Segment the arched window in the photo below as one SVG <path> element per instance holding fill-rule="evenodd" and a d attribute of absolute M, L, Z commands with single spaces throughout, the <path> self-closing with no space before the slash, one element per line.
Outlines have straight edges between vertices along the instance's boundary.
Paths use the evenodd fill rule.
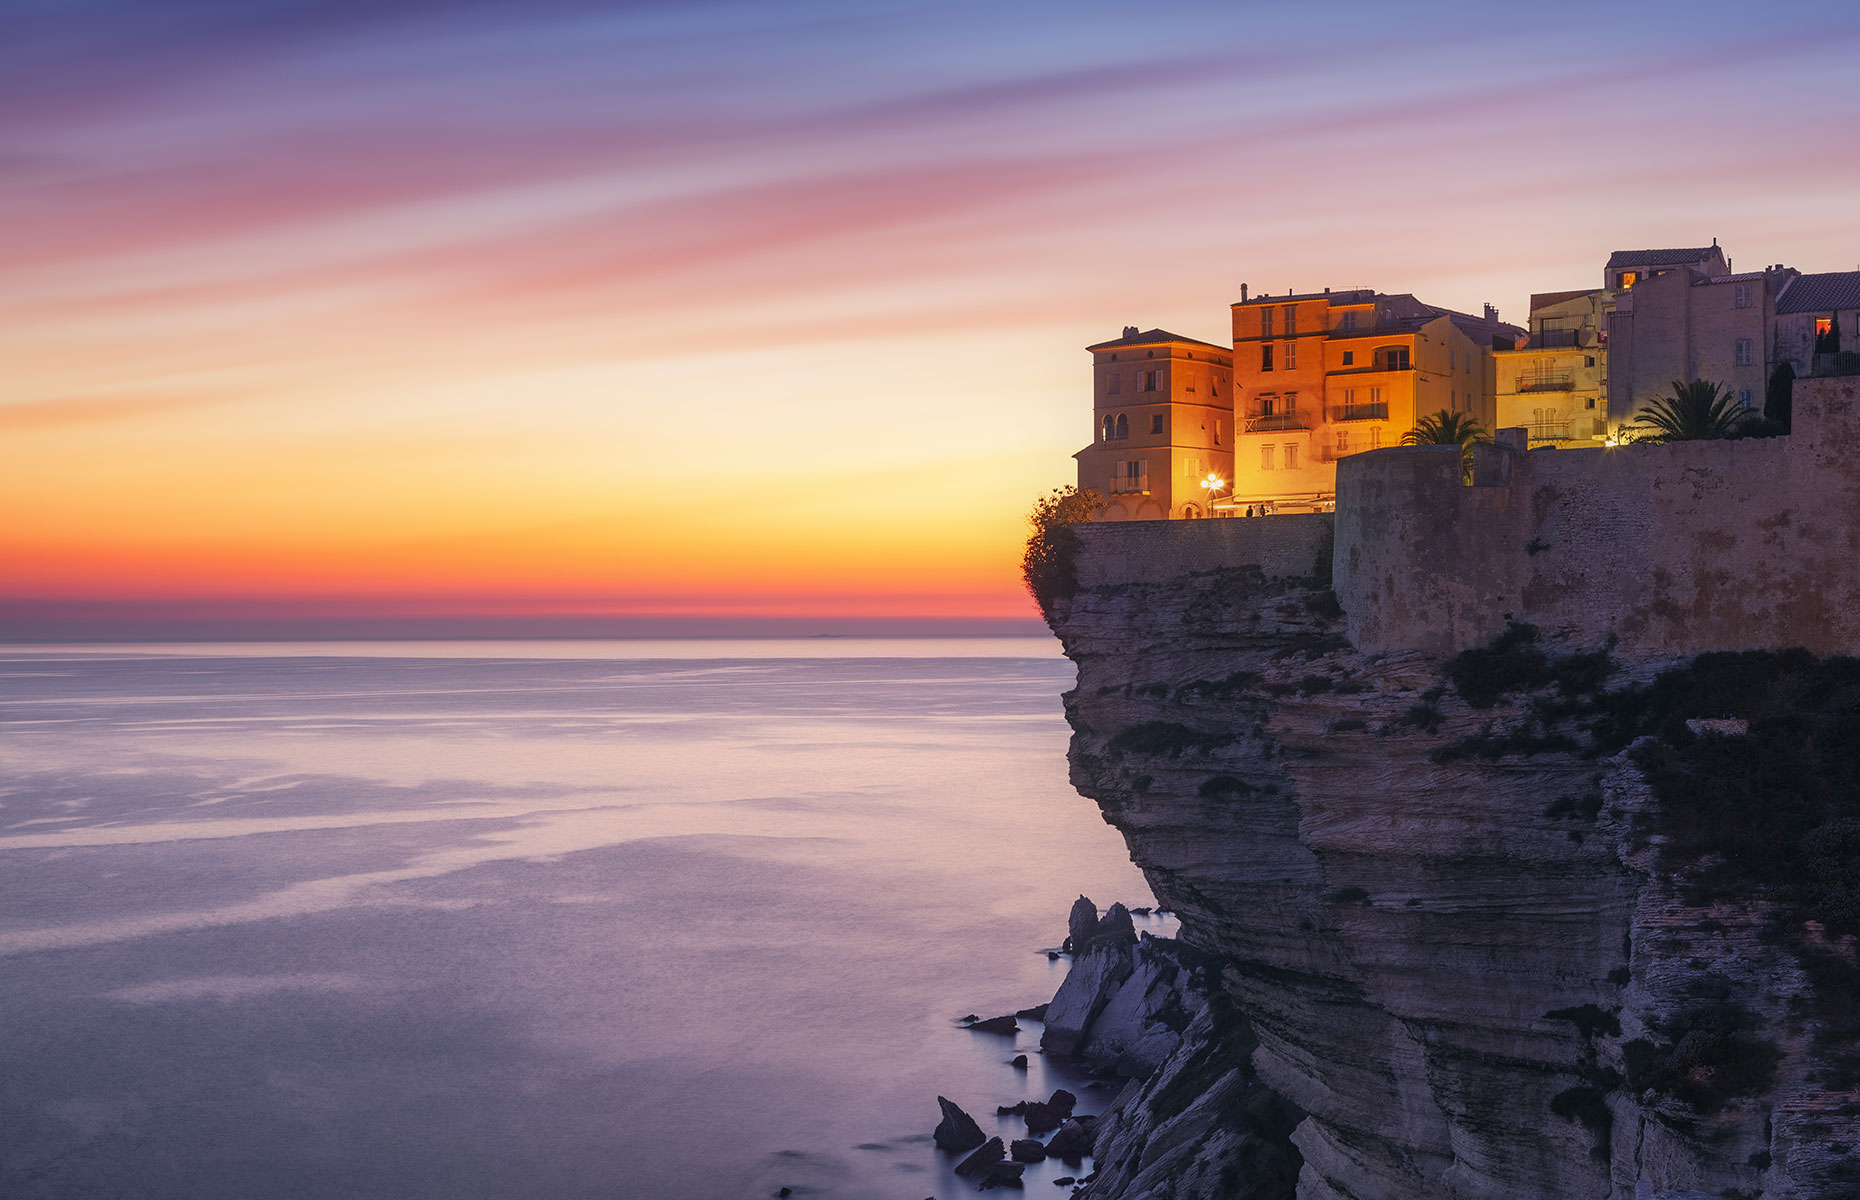
<path fill-rule="evenodd" d="M 1109 442 L 1115 438 L 1115 421 L 1113 417 L 1107 414 L 1103 419 L 1102 426 L 1103 441 Z"/>
<path fill-rule="evenodd" d="M 1183 519 L 1187 519 L 1191 520 L 1200 518 L 1200 513 L 1195 505 L 1190 505 L 1184 506 L 1183 515 Z"/>
<path fill-rule="evenodd" d="M 1116 415 L 1114 437 L 1119 440 L 1126 439 L 1129 435 L 1129 422 L 1126 414 L 1120 413 Z"/>

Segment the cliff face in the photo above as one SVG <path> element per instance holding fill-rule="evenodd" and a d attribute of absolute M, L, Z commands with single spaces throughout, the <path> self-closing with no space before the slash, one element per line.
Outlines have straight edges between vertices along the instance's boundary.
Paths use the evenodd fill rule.
<path fill-rule="evenodd" d="M 1555 700 L 1577 713 L 1591 692 L 1643 683 L 1677 660 L 1611 658 L 1593 675 L 1594 647 L 1546 642 L 1545 654 L 1570 668 L 1472 703 L 1438 656 L 1352 650 L 1328 578 L 1327 517 L 1207 523 L 1240 527 L 1209 536 L 1265 539 L 1220 555 L 1244 566 L 1198 569 L 1192 556 L 1142 549 L 1150 573 L 1107 568 L 1110 540 L 1085 540 L 1078 593 L 1050 604 L 1049 620 L 1079 672 L 1068 706 L 1073 782 L 1124 836 L 1159 898 L 1181 916 L 1183 942 L 1219 958 L 1233 1018 L 1200 1027 L 1159 1075 L 1122 1096 L 1101 1128 L 1094 1196 L 1291 1194 L 1285 1182 L 1236 1180 L 1235 1139 L 1283 1138 L 1283 1129 L 1231 1130 L 1220 1172 L 1178 1161 L 1163 1183 L 1144 1158 L 1185 1153 L 1169 1126 L 1187 1101 L 1168 1078 L 1243 1064 L 1231 1087 L 1260 1085 L 1303 1115 L 1291 1136 L 1299 1200 L 1860 1196 L 1860 1092 L 1830 1061 L 1799 947 L 1777 936 L 1774 907 L 1755 900 L 1707 903 L 1659 862 L 1661 835 L 1648 822 L 1655 800 L 1632 751 L 1565 734 L 1545 714 Z"/>

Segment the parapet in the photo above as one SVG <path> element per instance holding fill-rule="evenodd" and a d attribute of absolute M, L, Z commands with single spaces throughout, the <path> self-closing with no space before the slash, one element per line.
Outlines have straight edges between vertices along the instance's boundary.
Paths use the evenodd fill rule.
<path fill-rule="evenodd" d="M 1333 515 L 1327 514 L 1290 514 L 1272 517 L 1108 522 L 1075 526 L 1082 540 L 1077 562 L 1079 585 L 1090 588 L 1153 582 L 1223 568 L 1257 566 L 1268 578 L 1304 578 L 1326 573 L 1332 542 Z"/>

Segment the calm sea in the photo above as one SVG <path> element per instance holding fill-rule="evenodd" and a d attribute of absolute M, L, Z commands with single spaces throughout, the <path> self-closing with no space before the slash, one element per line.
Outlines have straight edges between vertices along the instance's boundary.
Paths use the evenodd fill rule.
<path fill-rule="evenodd" d="M 1071 899 L 1151 901 L 1119 838 L 1067 784 L 1060 696 L 1073 674 L 1050 640 L 770 641 L 0 648 L 0 1196 L 19 1197 L 743 1197 L 800 1195 L 914 1199 L 970 1193 L 928 1143 L 941 1092 L 994 1126 L 993 1107 L 1082 1082 L 1057 1064 L 1005 1065 L 1038 1036 L 987 1037 L 953 1027 L 952 1017 L 1009 1011 L 1048 999 L 1065 969 L 1037 951 L 1059 940 Z M 1068 1171 L 1055 1162 L 1028 1172 L 1037 1190 Z M 1081 1111 L 1097 1111 L 1111 1093 L 1081 1090 Z"/>

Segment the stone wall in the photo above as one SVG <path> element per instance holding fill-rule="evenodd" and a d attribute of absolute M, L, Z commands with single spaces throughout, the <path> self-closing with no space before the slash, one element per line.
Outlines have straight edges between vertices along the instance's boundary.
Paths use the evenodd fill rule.
<path fill-rule="evenodd" d="M 1488 641 L 1513 618 L 1597 644 L 1612 637 L 1628 652 L 1660 654 L 1801 646 L 1820 653 L 1860 653 L 1860 392 L 1860 379 L 1803 379 L 1796 384 L 1791 437 L 1522 453 L 1503 447 L 1483 447 L 1474 487 L 1461 486 L 1454 448 L 1408 448 L 1355 455 L 1340 464 L 1334 577 L 1352 643 L 1363 651 L 1418 650 L 1447 653 Z"/>
<path fill-rule="evenodd" d="M 1076 526 L 1082 544 L 1078 564 L 1080 586 L 1090 588 L 1149 582 L 1221 568 L 1258 566 L 1269 578 L 1303 578 L 1327 573 L 1332 539 L 1332 514 L 1290 514 L 1268 518 L 1097 523 Z"/>

